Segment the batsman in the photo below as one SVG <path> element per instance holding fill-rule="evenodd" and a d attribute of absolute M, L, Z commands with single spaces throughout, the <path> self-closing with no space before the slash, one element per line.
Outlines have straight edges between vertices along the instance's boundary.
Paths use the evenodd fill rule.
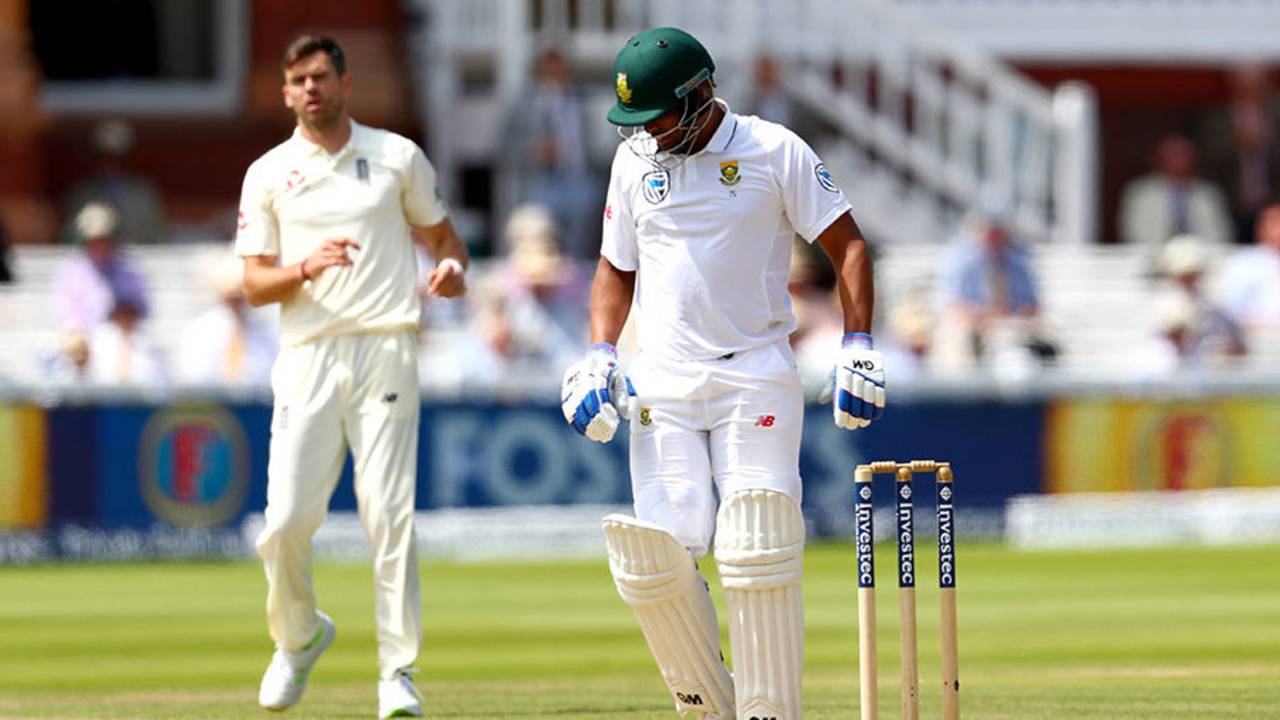
<path fill-rule="evenodd" d="M 799 460 L 803 414 L 803 393 L 787 337 L 797 328 L 786 284 L 794 235 L 821 246 L 837 271 L 845 334 L 840 347 L 833 347 L 833 418 L 839 427 L 857 430 L 881 416 L 885 402 L 885 369 L 869 335 L 873 301 L 870 258 L 846 198 L 810 147 L 786 127 L 734 112 L 715 96 L 714 62 L 699 40 L 676 28 L 656 28 L 629 38 L 615 60 L 616 101 L 607 115 L 623 137 L 615 156 L 604 211 L 602 247 L 590 300 L 591 348 L 563 376 L 562 407 L 567 423 L 593 441 L 611 441 L 621 418 L 630 420 L 630 465 L 635 517 L 613 514 L 603 520 L 611 571 L 621 597 L 631 605 L 679 713 L 703 719 L 758 718 L 800 720 L 803 643 L 801 584 L 805 533 Z M 710 551 L 712 540 L 728 610 L 733 674 L 724 663 L 714 605 L 696 563 Z M 618 365 L 615 344 L 634 304 L 639 351 L 626 375 Z M 717 512 L 712 483 L 721 500 Z"/>

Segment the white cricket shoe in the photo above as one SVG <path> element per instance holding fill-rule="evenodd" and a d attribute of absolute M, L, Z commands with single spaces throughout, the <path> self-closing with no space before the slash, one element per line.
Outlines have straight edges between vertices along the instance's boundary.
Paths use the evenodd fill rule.
<path fill-rule="evenodd" d="M 424 717 L 422 705 L 424 700 L 421 692 L 417 689 L 412 680 L 413 669 L 405 668 L 397 671 L 391 680 L 379 680 L 379 718 L 384 719 L 396 717 Z"/>
<path fill-rule="evenodd" d="M 321 612 L 317 611 L 320 626 L 312 640 L 300 650 L 292 651 L 277 649 L 262 679 L 259 696 L 259 704 L 269 711 L 278 712 L 295 705 L 302 697 L 310 671 L 320 656 L 333 642 L 336 630 L 332 618 Z"/>

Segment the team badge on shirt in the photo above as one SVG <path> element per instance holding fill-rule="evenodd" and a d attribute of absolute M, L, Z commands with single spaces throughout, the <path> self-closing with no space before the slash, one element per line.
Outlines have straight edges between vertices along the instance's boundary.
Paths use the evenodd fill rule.
<path fill-rule="evenodd" d="M 642 426 L 649 426 L 652 424 L 651 409 L 647 407 L 641 408 L 639 419 Z"/>
<path fill-rule="evenodd" d="M 734 186 L 740 181 L 739 168 L 739 163 L 736 161 L 721 162 L 719 166 L 720 168 L 720 175 L 719 182 L 725 186 Z"/>
<path fill-rule="evenodd" d="M 833 193 L 839 193 L 840 191 L 826 167 L 824 163 L 817 163 L 814 167 L 814 173 L 820 185 L 826 190 Z"/>
<path fill-rule="evenodd" d="M 657 204 L 667 197 L 669 190 L 669 173 L 665 170 L 656 170 L 645 174 L 642 179 L 643 193 L 646 200 L 652 204 Z"/>

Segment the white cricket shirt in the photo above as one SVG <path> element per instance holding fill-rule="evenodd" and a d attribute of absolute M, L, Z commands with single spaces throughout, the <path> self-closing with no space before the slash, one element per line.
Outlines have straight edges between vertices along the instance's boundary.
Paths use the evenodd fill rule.
<path fill-rule="evenodd" d="M 620 271 L 638 271 L 634 307 L 640 351 L 676 360 L 706 360 L 754 348 L 786 338 L 796 327 L 787 286 L 792 242 L 796 233 L 810 243 L 851 207 L 813 150 L 788 128 L 751 116 L 735 115 L 725 104 L 726 115 L 705 148 L 669 172 L 655 167 L 622 144 L 615 155 L 605 209 L 602 255 Z"/>
<path fill-rule="evenodd" d="M 348 250 L 354 265 L 328 267 L 280 308 L 281 346 L 292 346 L 323 336 L 418 329 L 421 305 L 416 290 L 416 264 L 410 225 L 429 226 L 443 221 L 448 213 L 437 189 L 435 171 L 417 144 L 394 133 L 353 123 L 349 142 L 334 155 L 304 139 L 296 128 L 293 136 L 255 161 L 245 174 L 235 248 L 237 256 L 278 256 L 283 265 L 301 262 L 327 239 L 352 238 L 361 248 Z"/>

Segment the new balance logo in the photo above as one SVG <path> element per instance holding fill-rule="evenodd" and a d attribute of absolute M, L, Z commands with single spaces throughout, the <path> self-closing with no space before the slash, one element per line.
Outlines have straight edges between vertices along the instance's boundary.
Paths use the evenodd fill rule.
<path fill-rule="evenodd" d="M 764 427 L 766 428 L 773 427 L 775 423 L 775 416 L 771 415 L 760 415 L 753 426 L 758 427 Z"/>
<path fill-rule="evenodd" d="M 691 694 L 676 692 L 675 694 L 678 701 L 686 705 L 697 706 L 703 705 L 703 701 L 700 695 L 695 693 Z"/>
<path fill-rule="evenodd" d="M 387 393 L 383 398 L 383 402 L 388 404 L 395 403 L 398 398 L 398 393 Z"/>

